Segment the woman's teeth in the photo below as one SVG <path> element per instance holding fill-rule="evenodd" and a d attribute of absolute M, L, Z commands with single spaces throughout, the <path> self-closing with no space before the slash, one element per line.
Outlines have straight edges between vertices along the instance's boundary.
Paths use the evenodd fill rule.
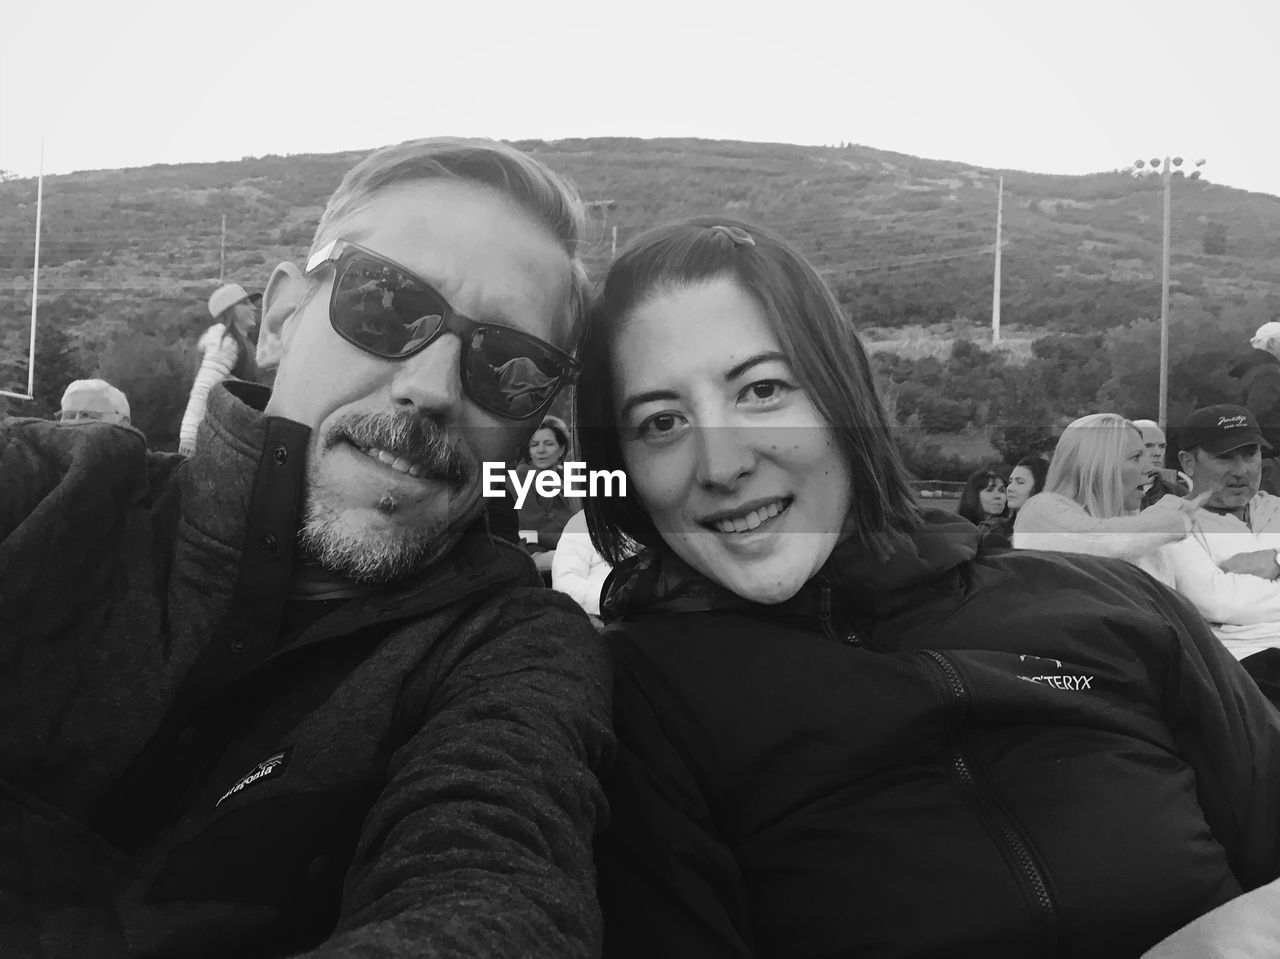
<path fill-rule="evenodd" d="M 784 501 L 780 500 L 765 507 L 760 508 L 740 517 L 715 521 L 712 525 L 719 533 L 741 533 L 753 530 L 782 512 L 788 506 Z"/>
<path fill-rule="evenodd" d="M 399 472 L 415 477 L 420 475 L 419 467 L 400 457 L 380 448 L 368 448 L 360 451 Z"/>

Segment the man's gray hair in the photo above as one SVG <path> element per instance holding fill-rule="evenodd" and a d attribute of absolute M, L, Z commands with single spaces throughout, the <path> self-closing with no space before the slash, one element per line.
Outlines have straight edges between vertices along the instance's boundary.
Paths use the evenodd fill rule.
<path fill-rule="evenodd" d="M 396 183 L 441 178 L 450 178 L 490 187 L 513 200 L 549 230 L 568 255 L 571 264 L 570 329 L 574 342 L 583 332 L 590 298 L 590 285 L 581 257 L 585 219 L 584 209 L 575 187 L 540 161 L 504 143 L 485 139 L 442 137 L 414 140 L 376 150 L 351 169 L 329 199 L 313 239 L 309 256 L 333 239 L 339 223 L 381 190 Z"/>

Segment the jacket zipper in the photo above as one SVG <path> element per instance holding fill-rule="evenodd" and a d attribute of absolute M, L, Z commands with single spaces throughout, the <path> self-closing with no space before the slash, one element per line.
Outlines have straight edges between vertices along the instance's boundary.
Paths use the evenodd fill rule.
<path fill-rule="evenodd" d="M 958 727 L 967 714 L 969 696 L 964 681 L 952 662 L 938 650 L 927 649 L 922 651 L 939 666 L 946 679 L 957 708 L 957 733 L 953 741 L 951 761 L 953 769 L 959 779 L 974 795 L 1013 853 L 1040 909 L 1050 933 L 1047 942 L 1052 953 L 1056 953 L 1056 942 L 1052 933 L 1056 925 L 1056 909 L 1043 874 L 1034 859 L 1026 842 L 1006 816 L 991 800 L 975 778 L 959 742 Z"/>
<path fill-rule="evenodd" d="M 820 580 L 819 609 L 819 619 L 821 623 L 824 636 L 830 640 L 848 646 L 860 647 L 862 643 L 856 632 L 851 630 L 841 636 L 835 627 L 832 612 L 832 593 L 830 580 L 824 576 Z"/>

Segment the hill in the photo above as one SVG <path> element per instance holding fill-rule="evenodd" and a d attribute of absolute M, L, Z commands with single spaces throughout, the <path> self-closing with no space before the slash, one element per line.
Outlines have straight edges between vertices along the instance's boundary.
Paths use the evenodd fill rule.
<path fill-rule="evenodd" d="M 821 147 L 700 140 L 609 138 L 517 143 L 572 179 L 586 200 L 614 202 L 593 208 L 587 259 L 596 274 L 607 265 L 615 229 L 619 247 L 648 227 L 685 215 L 720 211 L 772 226 L 794 240 L 818 265 L 856 321 L 876 339 L 893 342 L 897 327 L 970 327 L 989 317 L 997 176 L 1005 182 L 1002 320 L 1029 340 L 1047 332 L 1100 333 L 1158 313 L 1162 202 L 1158 179 L 1136 179 L 1120 171 L 1076 177 L 981 169 L 960 162 L 924 159 L 855 145 Z M 226 217 L 225 278 L 259 290 L 276 261 L 302 258 L 325 200 L 360 153 L 251 157 L 239 161 L 83 172 L 46 178 L 40 286 L 41 315 L 64 331 L 83 368 L 98 368 L 114 342 L 144 334 L 167 346 L 187 345 L 208 321 L 202 305 L 219 276 L 222 217 Z M 1180 178 L 1174 185 L 1172 272 L 1177 303 L 1194 305 L 1195 316 L 1235 335 L 1239 316 L 1280 315 L 1280 198 Z M 0 184 L 0 384 L 9 389 L 25 380 L 26 331 L 30 302 L 36 183 L 21 178 Z"/>

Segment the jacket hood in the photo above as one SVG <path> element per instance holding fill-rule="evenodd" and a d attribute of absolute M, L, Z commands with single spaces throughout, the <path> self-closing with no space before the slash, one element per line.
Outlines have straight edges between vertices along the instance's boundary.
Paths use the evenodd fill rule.
<path fill-rule="evenodd" d="M 1269 352 L 1261 349 L 1253 348 L 1248 355 L 1230 368 L 1228 372 L 1231 377 L 1239 378 L 1250 370 L 1260 366 L 1273 365 L 1280 366 L 1280 359 Z"/>
<path fill-rule="evenodd" d="M 624 618 L 647 612 L 684 612 L 726 609 L 767 611 L 770 615 L 805 616 L 817 613 L 823 584 L 834 589 L 845 615 L 857 619 L 874 619 L 889 614 L 918 599 L 916 592 L 922 585 L 938 580 L 976 556 L 981 533 L 973 524 L 951 512 L 924 508 L 920 525 L 902 536 L 888 557 L 882 560 L 864 546 L 851 539 L 837 546 L 819 572 L 803 586 L 796 596 L 774 607 L 753 603 L 710 581 L 667 549 L 649 550 L 618 565 L 608 580 L 600 609 L 605 620 Z"/>

